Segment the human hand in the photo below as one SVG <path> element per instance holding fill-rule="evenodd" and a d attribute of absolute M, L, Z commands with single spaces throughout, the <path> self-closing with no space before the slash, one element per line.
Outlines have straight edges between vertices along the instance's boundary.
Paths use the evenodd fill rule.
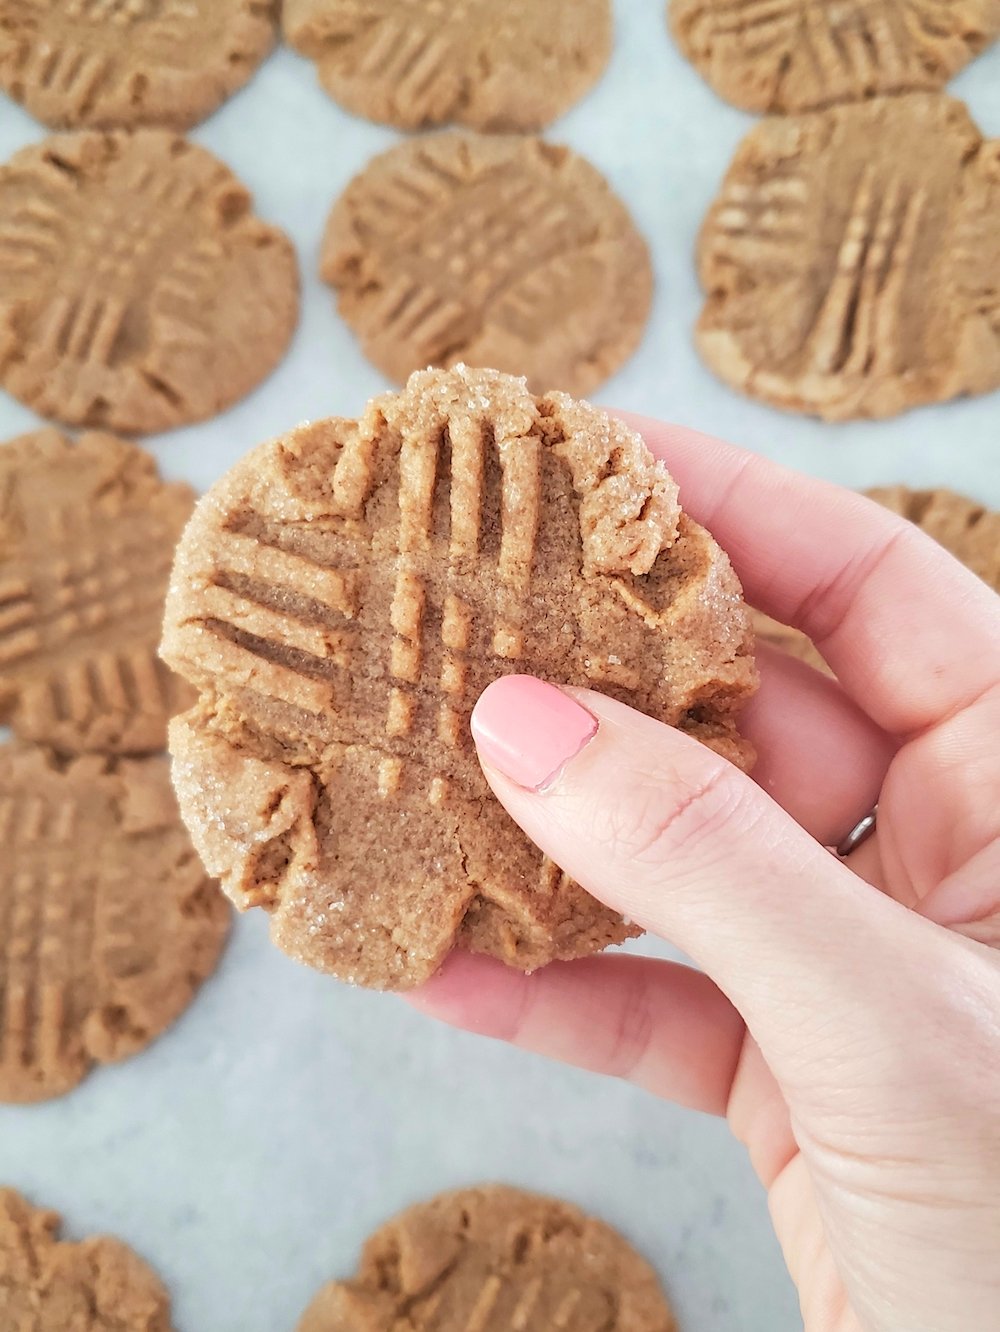
<path fill-rule="evenodd" d="M 598 694 L 508 676 L 486 689 L 472 725 L 488 781 L 509 812 L 542 849 L 596 897 L 684 950 L 704 971 L 623 954 L 553 965 L 527 978 L 485 958 L 457 954 L 411 1002 L 445 1020 L 596 1071 L 621 1076 L 679 1103 L 727 1116 L 769 1193 L 772 1218 L 800 1298 L 807 1332 L 988 1332 L 1000 1326 L 1000 821 L 1000 599 L 916 528 L 860 496 L 795 474 L 693 432 L 632 419 L 681 485 L 682 504 L 730 554 L 752 604 L 811 635 L 837 674 L 837 684 L 795 660 L 761 648 L 762 685 L 743 727 L 761 754 L 752 780 L 688 737 Z M 878 803 L 878 833 L 843 862 L 827 850 Z"/>

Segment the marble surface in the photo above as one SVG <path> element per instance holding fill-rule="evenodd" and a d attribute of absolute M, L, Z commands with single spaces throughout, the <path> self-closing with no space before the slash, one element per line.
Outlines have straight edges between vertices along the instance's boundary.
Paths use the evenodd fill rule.
<path fill-rule="evenodd" d="M 0 1180 L 67 1214 L 69 1233 L 118 1232 L 150 1259 L 172 1288 L 178 1332 L 276 1332 L 291 1328 L 315 1288 L 332 1275 L 350 1273 L 363 1236 L 394 1210 L 441 1188 L 496 1178 L 550 1191 L 592 1209 L 627 1233 L 662 1272 L 687 1332 L 794 1332 L 802 1323 L 768 1223 L 765 1200 L 742 1154 L 717 1122 L 658 1103 L 643 1093 L 432 1025 L 391 997 L 351 991 L 294 965 L 269 946 L 262 919 L 240 919 L 223 966 L 182 1020 L 146 1054 L 117 1068 L 99 1071 L 68 1098 L 35 1108 L 0 1107 Z M 549 134 L 585 152 L 615 182 L 653 246 L 658 288 L 655 313 L 639 353 L 597 399 L 725 434 L 785 462 L 848 484 L 945 483 L 1000 504 L 1000 395 L 917 412 L 892 422 L 832 427 L 774 413 L 721 387 L 698 363 L 689 340 L 699 301 L 691 254 L 700 219 L 750 118 L 720 103 L 673 49 L 665 32 L 659 0 L 618 0 L 617 52 L 605 80 Z M 291 354 L 267 385 L 222 418 L 149 442 L 166 473 L 205 487 L 252 445 L 304 418 L 355 411 L 385 383 L 363 359 L 314 273 L 325 214 L 338 191 L 372 154 L 396 140 L 394 132 L 347 117 L 321 94 L 307 64 L 280 50 L 245 91 L 194 134 L 251 185 L 261 214 L 287 228 L 298 245 L 304 276 L 304 317 Z M 954 82 L 986 132 L 1000 136 L 1000 49 L 995 49 Z M 0 98 L 0 160 L 43 135 L 29 117 Z M 36 418 L 0 393 L 0 439 L 33 427 Z"/>

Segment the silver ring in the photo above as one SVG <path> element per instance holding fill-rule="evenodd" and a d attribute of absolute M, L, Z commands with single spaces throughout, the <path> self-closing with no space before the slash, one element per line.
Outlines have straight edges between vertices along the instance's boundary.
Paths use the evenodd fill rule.
<path fill-rule="evenodd" d="M 860 847 L 876 831 L 878 806 L 864 816 L 836 847 L 836 854 L 843 859 Z"/>

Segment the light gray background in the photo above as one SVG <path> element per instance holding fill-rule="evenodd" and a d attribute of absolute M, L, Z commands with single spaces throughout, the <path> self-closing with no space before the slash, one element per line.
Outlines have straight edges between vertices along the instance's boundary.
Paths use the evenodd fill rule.
<path fill-rule="evenodd" d="M 768 1226 L 766 1200 L 722 1124 L 657 1103 L 647 1095 L 444 1029 L 417 1017 L 395 998 L 349 990 L 289 962 L 268 945 L 262 919 L 240 919 L 223 966 L 182 1021 L 144 1056 L 94 1075 L 69 1098 L 36 1108 L 0 1108 L 0 1180 L 67 1214 L 69 1233 L 118 1232 L 152 1261 L 172 1289 L 179 1332 L 284 1332 L 322 1281 L 351 1271 L 362 1238 L 397 1208 L 442 1188 L 496 1178 L 548 1191 L 589 1207 L 630 1235 L 662 1272 L 687 1332 L 791 1332 L 801 1326 L 796 1301 Z M 691 256 L 700 219 L 750 118 L 719 102 L 674 50 L 665 32 L 659 0 L 620 0 L 613 66 L 594 93 L 549 133 L 590 156 L 626 198 L 653 249 L 658 283 L 655 311 L 641 350 L 598 400 L 700 426 L 811 472 L 853 485 L 943 482 L 1000 505 L 1000 395 L 910 414 L 893 422 L 832 427 L 775 413 L 729 392 L 700 367 L 688 336 L 700 305 Z M 314 273 L 325 214 L 337 193 L 373 153 L 397 140 L 394 132 L 347 117 L 318 90 L 308 64 L 281 50 L 247 89 L 194 134 L 250 184 L 261 215 L 287 228 L 298 245 L 304 277 L 304 316 L 291 354 L 268 384 L 223 418 L 149 442 L 165 473 L 205 487 L 255 443 L 309 417 L 355 413 L 385 382 L 362 358 Z M 1000 136 L 1000 49 L 994 49 L 954 83 L 987 133 Z M 0 161 L 44 133 L 31 119 L 0 97 Z M 36 418 L 0 394 L 0 439 L 33 428 Z"/>

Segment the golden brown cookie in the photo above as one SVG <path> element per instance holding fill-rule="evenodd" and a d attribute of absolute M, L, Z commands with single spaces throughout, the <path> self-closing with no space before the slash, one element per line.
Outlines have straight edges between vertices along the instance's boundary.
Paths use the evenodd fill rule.
<path fill-rule="evenodd" d="M 298 279 L 294 251 L 285 234 L 253 217 L 249 193 L 223 164 L 205 150 L 164 130 L 61 134 L 18 152 L 0 171 L 0 384 L 34 410 L 68 423 L 140 433 L 166 429 L 213 415 L 245 395 L 275 367 L 285 352 L 298 318 Z"/>
<path fill-rule="evenodd" d="M 542 129 L 584 95 L 602 74 L 610 56 L 613 38 L 611 0 L 505 0 L 500 8 L 490 0 L 306 0 L 284 0 L 283 25 L 287 42 L 316 63 L 322 87 L 337 101 L 354 113 L 408 130 L 451 122 L 486 131 L 528 131 Z"/>
<path fill-rule="evenodd" d="M 1000 594 L 1000 512 L 991 511 L 975 501 L 944 488 L 919 491 L 899 485 L 868 490 L 867 495 L 893 512 L 912 521 L 987 583 Z M 828 673 L 829 668 L 812 642 L 798 630 L 783 625 L 760 612 L 753 611 L 754 626 L 757 637 Z"/>
<path fill-rule="evenodd" d="M 320 1290 L 299 1323 L 298 1332 L 403 1332 L 534 1332 L 674 1332 L 676 1325 L 655 1272 L 615 1230 L 566 1203 L 494 1184 L 445 1194 L 405 1211 L 374 1234 L 364 1247 L 358 1275 L 352 1280 L 332 1283 Z"/>
<path fill-rule="evenodd" d="M 914 406 L 1000 388 L 1000 290 L 994 277 L 1000 266 L 1000 141 L 984 142 L 962 103 L 939 95 L 918 94 L 763 122 L 743 142 L 704 224 L 700 241 L 700 273 L 707 300 L 697 330 L 697 346 L 708 365 L 729 384 L 776 406 L 832 419 L 891 416 Z"/>
<path fill-rule="evenodd" d="M 12 1189 L 0 1189 L 0 1329 L 4 1332 L 172 1332 L 169 1293 L 149 1266 L 121 1241 L 108 1237 L 94 1237 L 77 1243 L 57 1239 L 61 1219 L 56 1213 L 36 1208 Z"/>
<path fill-rule="evenodd" d="M 429 977 L 454 945 L 484 952 L 526 969 L 596 951 L 633 931 L 544 859 L 490 795 L 467 730 L 472 707 L 486 684 L 505 672 L 526 672 L 607 691 L 749 765 L 750 749 L 737 733 L 735 715 L 756 684 L 748 618 L 729 561 L 707 534 L 680 511 L 675 484 L 633 431 L 596 409 L 558 394 L 535 400 L 519 379 L 461 368 L 414 374 L 405 391 L 373 400 L 361 419 L 314 422 L 252 452 L 202 500 L 179 548 L 165 615 L 164 656 L 200 690 L 200 704 L 171 725 L 174 778 L 184 815 L 204 860 L 240 907 L 261 906 L 271 914 L 273 939 L 294 957 L 353 982 L 380 988 L 408 988 Z"/>
<path fill-rule="evenodd" d="M 94 1064 L 118 1061 L 146 1047 L 181 1014 L 218 961 L 229 927 L 229 907 L 201 866 L 179 818 L 165 758 L 113 761 L 89 755 L 61 765 L 40 747 L 0 746 L 0 1041 L 0 1102 L 33 1102 L 60 1095 L 78 1084 Z"/>
<path fill-rule="evenodd" d="M 360 339 L 365 354 L 390 378 L 402 383 L 416 369 L 467 363 L 527 376 L 534 391 L 589 392 L 618 369 L 637 347 L 649 315 L 653 279 L 647 248 L 624 207 L 595 168 L 568 149 L 521 137 L 489 138 L 454 132 L 408 141 L 375 158 L 340 197 L 329 220 L 322 253 L 321 276 L 337 290 L 339 311 Z"/>
<path fill-rule="evenodd" d="M 757 112 L 794 113 L 877 96 L 943 88 L 949 79 L 1000 35 L 1000 0 L 669 0 L 669 22 L 680 49 L 719 94 L 736 105 Z"/>
<path fill-rule="evenodd" d="M 161 481 L 153 458 L 141 449 L 108 434 L 88 433 L 75 444 L 51 428 L 0 445 L 0 723 L 9 724 L 20 738 L 41 742 L 61 752 L 142 753 L 165 747 L 167 719 L 191 701 L 190 691 L 157 657 L 164 599 L 174 548 L 193 507 L 194 494 L 186 485 Z"/>
<path fill-rule="evenodd" d="M 0 0 L 0 88 L 52 127 L 127 127 L 162 124 L 182 131 L 200 122 L 248 80 L 275 43 L 277 0 Z"/>

